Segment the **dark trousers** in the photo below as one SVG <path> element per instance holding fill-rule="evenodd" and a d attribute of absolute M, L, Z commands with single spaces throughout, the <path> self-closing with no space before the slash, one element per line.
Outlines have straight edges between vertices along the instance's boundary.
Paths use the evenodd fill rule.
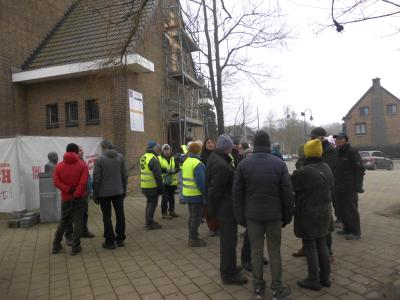
<path fill-rule="evenodd" d="M 251 246 L 249 237 L 248 232 L 248 230 L 246 229 L 243 236 L 243 245 L 241 251 L 241 260 L 242 264 L 245 263 L 251 263 Z"/>
<path fill-rule="evenodd" d="M 199 234 L 198 233 L 198 229 L 201 223 L 202 217 L 203 204 L 201 203 L 188 203 L 189 215 L 188 225 L 189 231 L 189 240 L 193 240 L 198 239 Z"/>
<path fill-rule="evenodd" d="M 167 214 L 167 210 L 169 212 L 174 212 L 175 206 L 175 194 L 176 186 L 172 186 L 166 185 L 168 186 L 164 186 L 164 191 L 162 196 L 161 207 L 162 215 Z"/>
<path fill-rule="evenodd" d="M 282 223 L 281 221 L 271 222 L 260 222 L 249 220 L 247 222 L 247 226 L 251 247 L 251 257 L 253 273 L 253 282 L 255 287 L 265 287 L 265 282 L 263 279 L 263 264 L 264 242 L 264 236 L 266 236 L 267 246 L 270 263 L 270 267 L 272 280 L 271 285 L 271 290 L 280 289 L 283 287 L 282 282 L 282 270 L 281 247 L 281 241 Z"/>
<path fill-rule="evenodd" d="M 326 244 L 328 251 L 329 255 L 333 255 L 332 244 L 333 244 L 332 233 L 333 232 L 329 232 L 327 236 L 326 237 Z"/>
<path fill-rule="evenodd" d="M 203 210 L 203 217 L 204 215 L 209 229 L 209 230 L 213 232 L 217 232 L 218 230 L 218 224 L 216 218 L 210 217 L 208 215 L 208 206 L 206 205 L 204 205 Z"/>
<path fill-rule="evenodd" d="M 73 201 L 63 201 L 61 208 L 61 219 L 57 229 L 54 237 L 53 246 L 57 246 L 60 245 L 64 234 L 67 227 L 70 223 L 73 223 L 72 246 L 74 248 L 80 247 L 80 239 L 82 235 L 82 231 L 83 215 L 85 210 L 87 210 L 87 198 L 77 199 Z"/>
<path fill-rule="evenodd" d="M 340 210 L 340 207 L 337 202 L 337 199 L 333 199 L 332 204 L 333 204 L 334 212 L 336 219 L 340 220 L 341 222 L 342 220 L 342 214 Z"/>
<path fill-rule="evenodd" d="M 236 253 L 237 239 L 238 227 L 236 222 L 233 220 L 231 221 L 220 221 L 219 224 L 220 248 L 220 271 L 222 279 L 229 278 L 235 275 L 236 269 Z"/>
<path fill-rule="evenodd" d="M 307 259 L 308 267 L 308 280 L 309 280 L 317 284 L 321 281 L 328 281 L 331 271 L 330 267 L 329 254 L 328 249 L 326 243 L 326 237 L 315 239 L 303 239 L 304 251 Z"/>
<path fill-rule="evenodd" d="M 87 206 L 83 214 L 82 232 L 83 236 L 89 232 L 88 227 L 88 208 Z M 72 219 L 71 221 L 68 225 L 65 231 L 65 238 L 68 239 L 72 239 L 73 231 L 73 224 Z"/>
<path fill-rule="evenodd" d="M 340 208 L 340 211 L 342 215 L 343 229 L 347 233 L 360 236 L 361 235 L 360 220 L 360 216 L 358 210 L 358 193 L 336 193 L 337 202 Z"/>
<path fill-rule="evenodd" d="M 146 225 L 151 225 L 154 221 L 154 216 L 156 209 L 158 205 L 158 195 L 145 195 L 147 200 L 145 214 L 145 219 Z"/>
<path fill-rule="evenodd" d="M 104 233 L 105 243 L 108 245 L 114 244 L 116 240 L 117 241 L 122 241 L 126 239 L 125 230 L 125 226 L 124 203 L 124 195 L 117 195 L 113 196 L 105 197 L 100 197 L 99 200 L 103 216 Z M 111 220 L 112 215 L 111 204 L 113 206 L 115 213 L 116 217 L 116 221 L 115 234 L 113 229 L 112 218 Z"/>

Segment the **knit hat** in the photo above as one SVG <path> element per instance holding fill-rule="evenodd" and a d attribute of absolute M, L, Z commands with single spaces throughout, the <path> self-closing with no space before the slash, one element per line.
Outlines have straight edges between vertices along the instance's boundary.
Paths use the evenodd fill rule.
<path fill-rule="evenodd" d="M 263 131 L 264 130 L 260 130 L 256 132 L 254 138 L 254 146 L 262 146 L 269 147 L 271 146 L 270 142 L 270 138 L 267 132 Z"/>
<path fill-rule="evenodd" d="M 147 145 L 147 149 L 151 149 L 155 147 L 159 147 L 159 144 L 153 140 L 150 140 Z"/>
<path fill-rule="evenodd" d="M 233 142 L 229 135 L 225 134 L 223 134 L 219 136 L 216 143 L 216 149 L 225 150 L 234 148 L 233 147 Z"/>
<path fill-rule="evenodd" d="M 316 140 L 311 140 L 307 142 L 304 146 L 304 154 L 306 158 L 311 157 L 322 157 L 323 150 L 321 141 L 318 139 L 314 139 Z"/>
<path fill-rule="evenodd" d="M 74 143 L 69 143 L 71 144 L 68 144 L 66 148 L 66 152 L 74 152 L 78 154 L 79 152 L 79 147 L 78 145 Z"/>
<path fill-rule="evenodd" d="M 187 148 L 188 152 L 194 154 L 200 154 L 202 149 L 202 142 L 200 141 L 191 141 L 193 142 L 189 142 Z"/>

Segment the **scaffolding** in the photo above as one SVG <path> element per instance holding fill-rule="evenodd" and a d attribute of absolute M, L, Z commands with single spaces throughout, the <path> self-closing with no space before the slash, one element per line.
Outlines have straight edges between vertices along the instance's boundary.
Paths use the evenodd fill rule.
<path fill-rule="evenodd" d="M 182 17 L 182 9 L 179 0 L 163 0 L 162 5 L 164 24 L 164 44 L 166 75 L 166 89 L 164 95 L 161 99 L 161 109 L 163 128 L 163 137 L 172 147 L 174 151 L 178 150 L 180 145 L 184 144 L 193 137 L 193 132 L 195 127 L 204 127 L 204 110 L 200 108 L 202 104 L 198 102 L 201 96 L 201 91 L 204 87 L 201 72 L 200 63 L 196 63 L 193 58 L 192 53 L 199 51 L 198 40 L 198 30 L 189 30 L 185 24 Z"/>

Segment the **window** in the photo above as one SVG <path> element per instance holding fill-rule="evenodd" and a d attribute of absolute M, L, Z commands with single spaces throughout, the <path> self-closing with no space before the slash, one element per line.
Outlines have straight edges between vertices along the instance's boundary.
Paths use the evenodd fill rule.
<path fill-rule="evenodd" d="M 52 104 L 50 105 L 46 105 L 46 127 L 50 128 L 57 127 L 58 127 L 59 120 L 58 117 L 58 105 L 56 104 Z"/>
<path fill-rule="evenodd" d="M 76 126 L 78 126 L 78 103 L 76 102 L 68 102 L 70 103 L 65 103 L 65 107 L 66 125 L 67 127 Z"/>
<path fill-rule="evenodd" d="M 386 106 L 387 110 L 387 114 L 396 114 L 397 112 L 397 104 L 391 104 Z"/>
<path fill-rule="evenodd" d="M 85 101 L 86 117 L 86 124 L 90 124 L 88 125 L 94 124 L 98 124 L 100 123 L 99 116 L 99 104 L 97 99 L 90 99 L 92 100 L 87 100 Z"/>
<path fill-rule="evenodd" d="M 369 107 L 361 107 L 360 110 L 360 116 L 368 116 L 369 114 Z"/>
<path fill-rule="evenodd" d="M 366 134 L 367 132 L 366 128 L 366 124 L 365 123 L 362 123 L 354 125 L 356 126 L 356 134 L 359 135 Z"/>

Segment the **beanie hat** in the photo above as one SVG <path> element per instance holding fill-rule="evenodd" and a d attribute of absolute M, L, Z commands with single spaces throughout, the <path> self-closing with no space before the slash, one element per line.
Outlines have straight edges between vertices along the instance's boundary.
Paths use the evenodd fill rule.
<path fill-rule="evenodd" d="M 327 133 L 325 129 L 321 127 L 317 127 L 313 128 L 309 136 L 309 137 L 314 138 L 316 138 L 320 136 L 324 137 L 327 136 Z"/>
<path fill-rule="evenodd" d="M 322 157 L 323 150 L 321 141 L 318 139 L 314 139 L 316 140 L 311 140 L 307 142 L 304 146 L 304 154 L 306 158 L 311 157 Z"/>
<path fill-rule="evenodd" d="M 159 146 L 154 140 L 150 140 L 147 145 L 147 149 L 151 149 L 155 147 L 159 147 Z"/>
<path fill-rule="evenodd" d="M 233 142 L 229 135 L 225 134 L 223 134 L 219 136 L 216 143 L 216 149 L 223 150 L 232 149 L 234 144 L 233 143 Z"/>
<path fill-rule="evenodd" d="M 187 147 L 188 152 L 194 154 L 200 154 L 202 149 L 202 142 L 200 141 L 192 141 L 191 143 L 190 141 Z"/>
<path fill-rule="evenodd" d="M 66 152 L 74 152 L 78 154 L 79 152 L 79 147 L 78 145 L 74 143 L 69 143 L 71 144 L 68 144 L 66 148 Z"/>
<path fill-rule="evenodd" d="M 103 140 L 101 143 L 102 150 L 103 149 L 112 149 L 114 148 L 112 143 L 108 140 Z"/>
<path fill-rule="evenodd" d="M 270 142 L 270 138 L 267 132 L 263 131 L 264 130 L 260 130 L 256 132 L 254 138 L 254 146 L 262 146 L 269 147 L 271 146 Z"/>

